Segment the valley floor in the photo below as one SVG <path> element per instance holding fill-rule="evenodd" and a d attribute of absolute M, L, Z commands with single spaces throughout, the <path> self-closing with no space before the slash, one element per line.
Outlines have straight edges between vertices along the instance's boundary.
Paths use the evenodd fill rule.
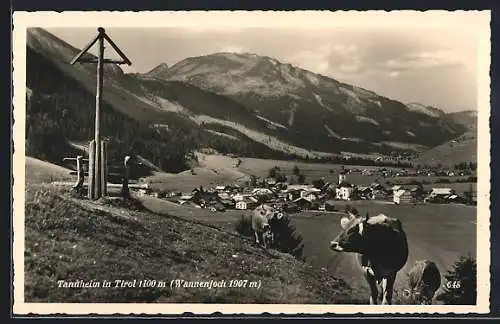
<path fill-rule="evenodd" d="M 235 223 L 246 211 L 229 210 L 223 213 L 188 207 L 147 196 L 138 197 L 133 204 L 125 204 L 119 199 L 108 199 L 99 203 L 72 197 L 66 188 L 45 183 L 54 180 L 69 181 L 67 170 L 30 159 L 27 164 L 27 176 L 25 222 L 25 300 L 30 302 L 168 302 L 233 303 L 366 303 L 368 294 L 366 285 L 350 255 L 335 253 L 329 250 L 328 243 L 340 230 L 340 213 L 303 212 L 289 216 L 304 240 L 306 264 L 296 260 L 291 256 L 273 250 L 265 251 L 252 245 L 251 241 L 235 233 Z M 475 258 L 477 231 L 475 207 L 459 205 L 399 205 L 370 201 L 357 201 L 348 203 L 355 205 L 361 213 L 383 213 L 400 219 L 408 236 L 410 247 L 409 261 L 397 277 L 396 290 L 400 292 L 406 288 L 406 274 L 416 260 L 429 259 L 437 263 L 443 276 L 460 255 L 471 253 Z M 240 279 L 261 282 L 261 289 L 244 289 L 238 288 L 173 290 L 169 288 L 116 288 L 112 289 L 80 288 L 58 288 L 57 280 L 81 280 L 89 281 L 140 280 L 146 279 L 169 282 L 174 279 L 193 280 L 223 280 Z M 397 297 L 395 303 L 405 302 Z"/>

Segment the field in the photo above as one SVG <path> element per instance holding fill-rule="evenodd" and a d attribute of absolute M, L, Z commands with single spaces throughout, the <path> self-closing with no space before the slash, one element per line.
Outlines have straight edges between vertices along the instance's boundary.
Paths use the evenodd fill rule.
<path fill-rule="evenodd" d="M 26 170 L 25 177 L 27 183 L 39 183 L 57 181 L 68 181 L 72 180 L 76 181 L 76 177 L 69 174 L 71 170 L 34 158 L 30 157 L 26 157 L 25 170 Z"/>
<path fill-rule="evenodd" d="M 329 182 L 337 182 L 339 172 L 343 166 L 339 164 L 317 163 L 308 163 L 296 161 L 270 160 L 251 158 L 241 158 L 241 163 L 237 168 L 236 166 L 238 159 L 220 155 L 210 155 L 198 153 L 197 155 L 199 160 L 200 166 L 208 169 L 231 170 L 248 175 L 254 175 L 260 177 L 267 177 L 270 169 L 277 166 L 288 176 L 293 174 L 293 170 L 296 165 L 299 169 L 300 173 L 306 175 L 306 183 L 322 178 Z M 463 180 L 468 178 L 468 176 L 455 176 L 451 177 L 441 176 L 430 176 L 390 177 L 384 178 L 378 175 L 364 175 L 360 173 L 352 173 L 347 176 L 349 182 L 356 185 L 367 185 L 377 180 L 388 182 L 395 184 L 407 184 L 413 181 L 428 182 L 433 186 L 448 187 L 452 186 L 461 189 L 464 185 L 453 183 L 459 180 Z M 344 165 L 345 169 L 374 170 L 380 169 L 380 167 Z M 442 179 L 450 180 L 451 184 L 444 183 L 438 184 L 432 184 Z M 387 169 L 396 169 L 398 168 L 385 168 Z M 468 189 L 468 184 L 465 185 Z"/>
<path fill-rule="evenodd" d="M 434 164 L 438 163 L 450 166 L 465 161 L 477 161 L 477 130 L 471 130 L 458 138 L 426 151 L 423 155 L 415 159 L 414 163 L 419 164 Z"/>
<path fill-rule="evenodd" d="M 474 258 L 476 254 L 476 208 L 463 205 L 403 205 L 397 206 L 390 203 L 374 202 L 349 202 L 356 207 L 363 216 L 367 211 L 372 215 L 382 213 L 399 218 L 402 222 L 409 241 L 409 260 L 397 278 L 395 289 L 401 291 L 407 287 L 406 275 L 416 260 L 429 259 L 437 263 L 443 276 L 460 255 L 466 255 L 470 252 Z M 354 290 L 367 292 L 367 287 L 364 280 L 357 267 L 352 255 L 332 252 L 328 247 L 329 242 L 334 238 L 340 230 L 340 218 L 344 213 L 302 212 L 290 216 L 297 229 L 304 239 L 304 254 L 309 264 L 318 269 L 325 268 L 333 275 L 346 281 Z M 251 211 L 227 211 L 223 213 L 211 213 L 205 210 L 188 207 L 182 207 L 172 203 L 149 197 L 142 197 L 141 200 L 147 208 L 160 213 L 171 213 L 217 224 L 225 228 L 230 229 L 241 215 L 248 215 Z M 342 211 L 347 202 L 339 202 L 337 210 Z"/>
<path fill-rule="evenodd" d="M 249 180 L 249 177 L 235 169 L 219 168 L 221 167 L 213 168 L 195 167 L 193 175 L 190 171 L 186 171 L 176 174 L 170 174 L 157 172 L 153 175 L 145 178 L 145 179 L 153 190 L 178 190 L 184 192 L 190 192 L 195 188 L 202 186 L 206 188 L 210 187 L 214 187 L 221 184 L 241 184 Z"/>
<path fill-rule="evenodd" d="M 398 291 L 407 288 L 406 275 L 416 260 L 429 259 L 436 262 L 443 275 L 449 269 L 460 255 L 466 255 L 470 252 L 474 258 L 476 254 L 476 208 L 460 205 L 437 205 L 397 206 L 390 204 L 376 204 L 370 202 L 355 204 L 362 215 L 368 212 L 373 215 L 380 213 L 399 218 L 402 222 L 408 238 L 409 246 L 409 260 L 398 276 L 395 287 Z M 334 238 L 340 230 L 340 214 L 319 214 L 299 215 L 294 218 L 297 229 L 303 235 L 305 242 L 304 252 L 310 263 L 316 267 L 325 267 L 335 275 L 345 280 L 351 285 L 359 288 L 366 287 L 362 277 L 356 267 L 351 255 L 336 253 L 332 253 L 328 248 L 328 242 Z"/>
<path fill-rule="evenodd" d="M 340 230 L 341 212 L 303 212 L 289 216 L 304 240 L 307 265 L 273 251 L 266 254 L 252 246 L 248 240 L 235 235 L 234 226 L 241 215 L 249 215 L 251 211 L 210 212 L 204 209 L 181 206 L 167 201 L 146 196 L 139 198 L 143 207 L 113 205 L 112 203 L 94 204 L 73 199 L 60 188 L 39 183 L 65 178 L 67 170 L 34 160 L 27 160 L 27 175 L 32 176 L 38 183 L 28 182 L 26 217 L 26 299 L 33 301 L 122 301 L 123 295 L 90 289 L 79 291 L 77 295 L 70 295 L 68 291 L 55 288 L 50 278 L 65 278 L 71 276 L 106 279 L 126 273 L 128 278 L 143 276 L 150 278 L 181 276 L 192 279 L 228 277 L 230 272 L 253 278 L 261 277 L 267 280 L 268 290 L 259 294 L 239 294 L 230 291 L 225 293 L 187 293 L 178 295 L 150 290 L 131 290 L 126 293 L 130 300 L 150 302 L 180 302 L 194 300 L 205 302 L 234 300 L 244 302 L 300 302 L 357 303 L 367 298 L 367 287 L 351 255 L 332 252 L 327 246 Z M 408 236 L 410 251 L 409 260 L 397 278 L 395 289 L 397 294 L 407 287 L 406 274 L 416 260 L 425 259 L 434 260 L 444 275 L 458 257 L 470 253 L 476 257 L 476 208 L 462 205 L 394 205 L 390 203 L 371 201 L 357 201 L 348 203 L 356 206 L 361 213 L 383 213 L 400 219 Z M 247 264 L 246 269 L 236 260 L 231 261 L 231 255 L 241 256 Z M 341 211 L 348 202 L 337 202 L 337 209 Z M 308 287 L 313 287 L 311 293 L 297 282 L 307 283 Z M 257 271 L 264 264 L 267 275 Z M 333 286 L 321 291 L 326 282 Z M 283 286 L 286 292 L 277 293 Z M 72 210 L 71 216 L 66 213 L 68 209 Z M 347 286 L 337 279 L 345 281 Z"/>

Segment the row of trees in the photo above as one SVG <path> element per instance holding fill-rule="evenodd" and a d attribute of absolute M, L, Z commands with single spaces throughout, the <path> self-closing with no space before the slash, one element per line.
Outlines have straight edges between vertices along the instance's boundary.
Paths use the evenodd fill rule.
<path fill-rule="evenodd" d="M 453 169 L 455 170 L 468 171 L 476 171 L 477 167 L 477 162 L 469 161 L 463 161 L 453 165 Z M 445 166 L 441 163 L 437 163 L 432 165 L 430 164 L 416 164 L 415 167 L 418 170 L 428 170 L 437 169 L 442 170 Z"/>

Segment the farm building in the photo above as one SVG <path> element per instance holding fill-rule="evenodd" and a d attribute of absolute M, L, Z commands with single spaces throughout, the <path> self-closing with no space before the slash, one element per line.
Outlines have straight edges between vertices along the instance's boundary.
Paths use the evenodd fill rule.
<path fill-rule="evenodd" d="M 372 195 L 372 199 L 377 200 L 386 200 L 389 196 L 389 194 L 384 190 L 373 190 Z"/>
<path fill-rule="evenodd" d="M 246 198 L 240 201 L 237 201 L 235 205 L 235 209 L 242 210 L 252 209 L 253 208 L 257 206 L 258 202 L 255 198 L 251 197 L 244 197 Z"/>
<path fill-rule="evenodd" d="M 321 192 L 321 190 L 314 188 L 313 188 L 306 191 L 306 190 L 300 192 L 300 197 L 306 198 L 311 201 L 313 201 L 317 199 L 317 195 Z"/>
<path fill-rule="evenodd" d="M 288 185 L 286 190 L 291 192 L 292 191 L 310 190 L 310 186 L 308 185 Z"/>
<path fill-rule="evenodd" d="M 240 201 L 244 200 L 245 196 L 242 194 L 237 194 L 233 196 L 232 195 L 232 199 L 237 202 Z"/>
<path fill-rule="evenodd" d="M 362 199 L 367 199 L 365 200 L 371 199 L 369 200 L 373 199 L 373 190 L 371 187 L 367 186 L 358 186 L 357 190 L 358 192 L 359 197 Z"/>
<path fill-rule="evenodd" d="M 312 203 L 309 199 L 302 197 L 300 197 L 293 201 L 293 203 L 300 207 L 300 208 L 305 209 L 311 209 L 312 205 Z"/>
<path fill-rule="evenodd" d="M 349 183 L 345 182 L 341 182 L 336 189 L 336 199 L 345 200 L 351 200 L 353 195 L 354 189 L 353 185 Z"/>
<path fill-rule="evenodd" d="M 218 192 L 218 197 L 221 199 L 229 199 L 231 198 L 229 194 L 226 192 L 220 192 L 219 194 Z"/>
<path fill-rule="evenodd" d="M 268 195 L 273 193 L 270 189 L 266 188 L 256 188 L 252 190 L 252 195 Z"/>
<path fill-rule="evenodd" d="M 374 190 L 387 191 L 387 188 L 385 186 L 378 182 L 373 182 L 371 185 L 370 183 L 370 187 Z"/>
<path fill-rule="evenodd" d="M 439 196 L 443 196 L 451 195 L 455 193 L 453 189 L 449 188 L 432 188 L 430 195 Z"/>
<path fill-rule="evenodd" d="M 338 185 L 339 185 L 345 182 L 346 180 L 346 171 L 341 171 L 338 176 Z"/>
<path fill-rule="evenodd" d="M 453 189 L 449 188 L 432 188 L 432 190 L 429 194 L 429 195 L 423 200 L 427 202 L 440 203 L 449 202 L 449 197 L 455 195 L 455 191 Z"/>
<path fill-rule="evenodd" d="M 296 199 L 301 197 L 301 193 L 304 191 L 296 190 L 290 190 L 289 192 L 288 190 L 287 199 L 291 201 L 292 201 Z"/>
<path fill-rule="evenodd" d="M 276 184 L 277 183 L 276 179 L 272 178 L 268 178 L 265 180 L 267 185 L 272 186 Z"/>
<path fill-rule="evenodd" d="M 241 200 L 241 201 L 236 202 L 235 207 L 235 209 L 242 210 L 244 210 L 248 209 L 248 205 L 246 201 Z"/>
<path fill-rule="evenodd" d="M 415 202 L 415 199 L 411 191 L 412 190 L 403 189 L 399 189 L 394 192 L 393 198 L 393 202 L 396 204 L 406 204 Z"/>

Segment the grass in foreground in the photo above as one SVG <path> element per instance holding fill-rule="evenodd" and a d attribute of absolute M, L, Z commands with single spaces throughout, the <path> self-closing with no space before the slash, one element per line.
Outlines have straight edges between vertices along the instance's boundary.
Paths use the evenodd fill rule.
<path fill-rule="evenodd" d="M 271 250 L 267 251 L 254 247 L 248 239 L 220 229 L 215 226 L 171 216 L 162 216 L 145 210 L 140 203 L 133 201 L 125 206 L 121 199 L 102 201 L 97 203 L 77 199 L 48 185 L 28 186 L 26 196 L 25 237 L 25 302 L 146 302 L 245 303 L 306 303 L 323 304 L 367 302 L 359 299 L 344 282 L 323 271 L 317 271 L 288 255 Z M 58 288 L 57 280 L 75 281 L 80 279 L 86 281 L 149 279 L 168 283 L 166 288 Z M 212 288 L 177 288 L 173 290 L 169 287 L 172 279 L 200 281 L 241 279 L 252 281 L 261 280 L 261 288 Z"/>

